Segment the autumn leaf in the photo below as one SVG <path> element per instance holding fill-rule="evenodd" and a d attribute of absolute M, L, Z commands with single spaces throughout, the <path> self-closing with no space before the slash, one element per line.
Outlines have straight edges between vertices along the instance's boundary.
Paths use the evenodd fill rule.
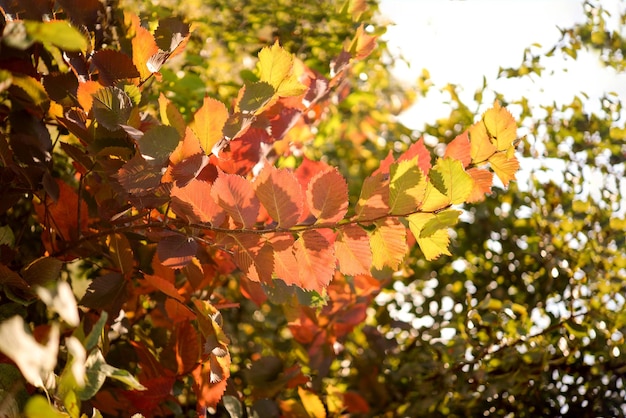
<path fill-rule="evenodd" d="M 143 158 L 150 163 L 159 167 L 165 165 L 171 154 L 177 147 L 181 138 L 178 131 L 173 127 L 165 125 L 156 125 L 147 130 L 142 137 L 136 142 Z"/>
<path fill-rule="evenodd" d="M 498 153 L 489 158 L 489 162 L 490 166 L 498 177 L 502 182 L 505 187 L 508 186 L 509 182 L 515 179 L 515 175 L 519 168 L 519 162 L 516 157 L 508 158 L 506 154 L 502 153 Z"/>
<path fill-rule="evenodd" d="M 463 133 L 459 135 L 447 145 L 444 155 L 444 158 L 448 157 L 457 160 L 461 161 L 463 167 L 467 167 L 471 163 L 472 159 L 471 154 L 471 146 L 468 131 L 464 131 Z"/>
<path fill-rule="evenodd" d="M 196 254 L 198 249 L 198 245 L 195 239 L 179 234 L 171 234 L 173 235 L 168 235 L 159 240 L 157 246 L 157 254 L 162 264 L 173 269 L 178 269 L 187 265 Z"/>
<path fill-rule="evenodd" d="M 335 244 L 335 252 L 339 265 L 339 270 L 344 274 L 348 275 L 369 274 L 372 263 L 372 253 L 367 232 L 358 225 L 350 224 L 340 228 Z"/>
<path fill-rule="evenodd" d="M 493 155 L 497 150 L 490 139 L 489 134 L 483 121 L 479 121 L 470 127 L 468 131 L 470 141 L 471 151 L 470 149 L 472 163 L 479 164 L 485 163 L 487 159 Z"/>
<path fill-rule="evenodd" d="M 395 218 L 387 218 L 376 223 L 376 229 L 371 233 L 370 242 L 372 253 L 372 266 L 377 269 L 382 269 L 386 266 L 392 269 L 397 269 L 402 261 L 408 249 L 406 241 L 406 228 Z"/>
<path fill-rule="evenodd" d="M 509 111 L 505 108 L 504 108 L 496 101 L 493 107 L 485 112 L 482 119 L 486 129 L 497 151 L 503 151 L 511 147 L 514 142 L 517 138 L 517 128 L 515 120 Z"/>
<path fill-rule="evenodd" d="M 211 184 L 201 180 L 193 179 L 183 187 L 173 186 L 170 193 L 172 198 L 172 210 L 178 215 L 182 217 L 191 223 L 209 223 L 214 226 L 219 226 L 225 221 L 225 211 L 216 203 L 211 194 Z"/>
<path fill-rule="evenodd" d="M 259 234 L 247 233 L 241 233 L 237 234 L 220 234 L 216 240 L 222 245 L 232 248 L 233 259 L 235 263 L 248 279 L 257 282 L 270 282 L 274 268 L 273 250 Z"/>
<path fill-rule="evenodd" d="M 434 260 L 443 254 L 447 255 L 451 255 L 449 251 L 449 228 L 453 226 L 457 223 L 460 212 L 455 210 L 447 210 L 437 214 L 427 213 L 418 213 L 408 216 L 409 226 L 418 243 L 427 260 Z"/>
<path fill-rule="evenodd" d="M 361 24 L 357 29 L 356 33 L 347 51 L 352 55 L 353 58 L 359 59 L 363 59 L 369 55 L 375 49 L 376 45 L 376 37 L 366 33 L 364 24 Z"/>
<path fill-rule="evenodd" d="M 248 228 L 252 227 L 256 222 L 257 217 L 259 213 L 260 204 L 253 187 L 251 183 L 241 176 L 232 174 L 227 174 L 220 172 L 211 189 L 211 196 L 226 212 L 234 221 L 238 225 Z"/>
<path fill-rule="evenodd" d="M 120 270 L 123 274 L 130 273 L 132 270 L 134 261 L 132 249 L 126 235 L 119 233 L 114 233 L 107 236 L 106 243 L 109 249 L 113 262 Z"/>
<path fill-rule="evenodd" d="M 418 141 L 410 145 L 408 149 L 402 154 L 398 157 L 397 161 L 399 162 L 417 159 L 417 165 L 426 176 L 431 168 L 431 155 L 424 143 L 423 137 L 418 140 Z"/>
<path fill-rule="evenodd" d="M 177 366 L 177 375 L 184 375 L 190 372 L 197 365 L 200 358 L 201 351 L 199 335 L 190 321 L 184 321 L 176 326 L 175 333 L 173 337 L 175 342 L 174 345 L 174 349 Z"/>
<path fill-rule="evenodd" d="M 269 237 L 269 241 L 274 251 L 274 272 L 277 277 L 283 280 L 286 284 L 291 285 L 301 286 L 298 261 L 297 261 L 294 250 L 294 246 L 295 239 L 291 233 L 284 233 L 282 234 L 274 234 Z"/>
<path fill-rule="evenodd" d="M 167 97 L 161 92 L 158 99 L 159 109 L 159 113 L 162 123 L 174 127 L 178 132 L 181 138 L 186 135 L 186 124 L 184 119 L 181 113 Z"/>
<path fill-rule="evenodd" d="M 402 161 L 392 164 L 390 168 L 389 197 L 389 213 L 396 215 L 403 215 L 415 211 L 418 206 L 423 200 L 425 195 L 427 183 L 425 176 L 417 164 L 417 158 L 413 158 L 415 159 Z"/>
<path fill-rule="evenodd" d="M 346 180 L 334 167 L 330 169 L 319 173 L 312 178 L 308 186 L 306 195 L 309 208 L 311 212 L 317 219 L 316 223 L 335 223 L 343 219 L 348 209 L 348 190 Z"/>
<path fill-rule="evenodd" d="M 301 387 L 298 387 L 298 394 L 303 404 L 307 414 L 311 418 L 326 418 L 326 411 L 324 406 L 322 402 L 318 396 L 314 393 Z"/>
<path fill-rule="evenodd" d="M 329 284 L 333 276 L 335 269 L 336 261 L 333 246 L 321 233 L 316 230 L 308 230 L 301 234 L 294 244 L 295 255 L 298 262 L 299 271 L 299 275 L 301 283 L 299 286 L 308 290 L 314 290 L 320 292 Z"/>
<path fill-rule="evenodd" d="M 466 171 L 472 178 L 474 182 L 474 186 L 470 194 L 466 200 L 467 203 L 471 203 L 480 201 L 484 200 L 486 194 L 490 194 L 493 181 L 493 173 L 488 170 L 474 167 Z"/>
<path fill-rule="evenodd" d="M 424 201 L 421 207 L 421 211 L 428 212 L 435 211 L 451 204 L 459 204 L 464 202 L 472 191 L 474 184 L 472 179 L 463 168 L 462 162 L 449 158 L 440 158 L 429 173 L 430 181 L 426 190 Z"/>
<path fill-rule="evenodd" d="M 93 54 L 91 61 L 94 67 L 98 69 L 98 81 L 104 86 L 111 86 L 120 80 L 136 78 L 140 76 L 139 72 L 133 63 L 131 58 L 122 52 L 109 49 L 100 50 Z"/>
<path fill-rule="evenodd" d="M 223 129 L 229 116 L 225 105 L 221 102 L 213 98 L 205 97 L 202 106 L 195 112 L 193 121 L 190 126 L 198 139 L 202 148 L 207 155 L 213 151 L 213 147 L 223 138 Z"/>
<path fill-rule="evenodd" d="M 297 96 L 302 94 L 306 91 L 306 87 L 298 79 L 294 71 L 294 61 L 293 56 L 282 48 L 277 41 L 270 47 L 266 47 L 261 50 L 259 54 L 259 62 L 258 64 L 260 81 L 265 82 L 273 87 L 276 95 L 282 97 Z"/>
<path fill-rule="evenodd" d="M 361 221 L 376 219 L 386 215 L 390 212 L 389 201 L 389 175 L 385 173 L 378 173 L 367 177 L 364 181 L 361 190 L 360 195 L 355 207 L 356 218 Z"/>
<path fill-rule="evenodd" d="M 92 95 L 103 87 L 99 82 L 89 80 L 84 82 L 79 83 L 77 91 L 77 98 L 80 105 L 87 114 L 91 111 L 94 99 Z"/>
<path fill-rule="evenodd" d="M 149 285 L 168 296 L 180 302 L 184 302 L 184 299 L 181 297 L 173 283 L 158 276 L 154 275 L 147 275 L 147 274 L 143 276 L 143 280 Z M 170 260 L 171 259 L 167 259 L 166 262 Z"/>
<path fill-rule="evenodd" d="M 134 30 L 135 35 L 132 39 L 132 59 L 135 66 L 139 72 L 141 81 L 144 80 L 151 76 L 153 72 L 149 69 L 147 64 L 151 57 L 159 51 L 159 49 L 153 36 L 148 30 L 142 27 L 138 16 L 129 13 L 133 30 Z"/>
<path fill-rule="evenodd" d="M 282 228 L 289 228 L 297 224 L 302 212 L 303 202 L 303 197 L 301 189 L 296 178 L 290 171 L 277 169 L 273 166 L 268 164 L 262 169 L 254 183 L 256 195 L 272 219 Z"/>

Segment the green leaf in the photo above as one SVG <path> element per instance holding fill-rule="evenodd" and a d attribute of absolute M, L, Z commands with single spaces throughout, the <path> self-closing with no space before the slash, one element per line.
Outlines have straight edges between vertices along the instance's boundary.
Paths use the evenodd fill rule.
<path fill-rule="evenodd" d="M 106 311 L 102 311 L 101 315 L 97 322 L 94 325 L 92 329 L 82 343 L 87 351 L 91 351 L 98 343 L 102 335 L 103 330 L 105 325 L 108 318 L 108 315 Z"/>
<path fill-rule="evenodd" d="M 23 413 L 26 418 L 65 418 L 69 416 L 69 415 L 61 412 L 55 408 L 50 404 L 46 398 L 41 395 L 35 395 L 31 398 L 30 398 L 25 407 Z"/>
<path fill-rule="evenodd" d="M 87 49 L 88 44 L 87 40 L 79 30 L 70 25 L 67 21 L 61 20 L 46 22 L 24 21 L 25 28 L 29 36 L 34 40 L 38 42 L 51 44 L 63 50 L 72 51 L 83 51 Z"/>
<path fill-rule="evenodd" d="M 426 238 L 431 236 L 437 231 L 441 229 L 446 229 L 453 226 L 457 224 L 459 215 L 461 214 L 461 211 L 455 210 L 447 210 L 436 214 L 435 217 L 426 222 L 423 227 L 420 234 L 420 238 Z"/>
<path fill-rule="evenodd" d="M 165 125 L 159 125 L 151 128 L 144 134 L 142 138 L 137 141 L 141 154 L 150 164 L 157 166 L 163 166 L 167 161 L 171 154 L 178 145 L 180 138 L 179 132 L 173 127 Z"/>
<path fill-rule="evenodd" d="M 77 390 L 76 394 L 80 400 L 87 400 L 94 396 L 100 389 L 106 380 L 107 374 L 102 370 L 104 366 L 107 366 L 104 358 L 100 350 L 96 349 L 90 354 L 85 363 L 85 386 Z"/>
<path fill-rule="evenodd" d="M 245 114 L 253 114 L 262 109 L 271 101 L 275 93 L 275 89 L 269 83 L 261 81 L 262 82 L 246 83 L 244 92 L 239 103 L 240 110 Z"/>
<path fill-rule="evenodd" d="M 12 230 L 10 226 L 6 225 L 0 227 L 0 245 L 5 245 L 11 247 L 12 249 L 15 243 L 15 237 Z"/>
<path fill-rule="evenodd" d="M 117 87 L 107 87 L 99 90 L 93 94 L 93 111 L 95 119 L 104 127 L 112 131 L 119 130 L 121 125 L 127 122 L 132 110 L 133 104 L 128 94 L 123 90 Z"/>

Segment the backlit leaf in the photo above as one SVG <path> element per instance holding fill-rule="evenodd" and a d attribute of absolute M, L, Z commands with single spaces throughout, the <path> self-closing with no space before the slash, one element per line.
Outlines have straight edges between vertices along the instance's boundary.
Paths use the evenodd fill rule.
<path fill-rule="evenodd" d="M 471 150 L 471 159 L 475 164 L 479 164 L 483 163 L 496 152 L 496 148 L 493 144 L 489 136 L 489 134 L 483 122 L 479 121 L 470 127 L 468 131 L 470 140 Z"/>
<path fill-rule="evenodd" d="M 370 244 L 372 252 L 372 266 L 377 269 L 381 269 L 386 266 L 392 269 L 397 269 L 404 257 L 408 249 L 406 241 L 406 229 L 396 218 L 387 218 L 376 223 L 376 229 L 371 233 L 370 240 Z"/>
<path fill-rule="evenodd" d="M 467 167 L 471 162 L 471 145 L 469 139 L 468 131 L 464 131 L 463 133 L 459 135 L 452 141 L 447 145 L 444 155 L 444 158 L 448 157 L 457 160 L 461 161 L 463 167 Z"/>
<path fill-rule="evenodd" d="M 89 113 L 91 111 L 94 99 L 92 95 L 102 88 L 102 86 L 99 82 L 89 80 L 84 82 L 79 83 L 77 91 L 77 98 L 79 103 L 83 109 L 85 113 Z"/>
<path fill-rule="evenodd" d="M 273 269 L 273 252 L 271 246 L 266 244 L 264 238 L 257 234 L 244 233 L 238 234 L 231 234 L 221 240 L 225 244 L 234 248 L 233 253 L 233 259 L 235 263 L 242 271 L 248 279 L 257 282 L 270 282 Z"/>
<path fill-rule="evenodd" d="M 190 35 L 190 28 L 188 24 L 175 17 L 168 17 L 159 20 L 159 24 L 154 34 L 155 42 L 160 49 L 174 55 L 183 49 Z"/>
<path fill-rule="evenodd" d="M 355 213 L 358 220 L 374 220 L 388 214 L 390 210 L 389 205 L 389 175 L 385 173 L 377 173 L 365 178 L 361 190 L 360 195 L 355 208 Z"/>
<path fill-rule="evenodd" d="M 40 298 L 47 306 L 50 311 L 55 312 L 69 325 L 74 327 L 78 326 L 80 321 L 75 297 L 69 284 L 65 281 L 60 280 L 52 286 L 38 287 L 36 289 L 37 294 Z"/>
<path fill-rule="evenodd" d="M 428 220 L 423 226 L 420 233 L 419 238 L 427 238 L 431 236 L 440 229 L 446 229 L 452 227 L 457 224 L 459 215 L 461 214 L 461 211 L 449 209 L 444 211 L 434 214 L 434 217 Z"/>
<path fill-rule="evenodd" d="M 301 284 L 299 286 L 304 289 L 313 290 L 320 292 L 329 284 L 335 271 L 336 261 L 332 244 L 317 230 L 310 230 L 302 233 L 294 244 L 295 253 L 299 268 Z"/>
<path fill-rule="evenodd" d="M 362 23 L 358 28 L 348 50 L 353 57 L 357 59 L 363 59 L 369 55 L 375 49 L 376 45 L 376 37 L 366 33 L 365 28 Z"/>
<path fill-rule="evenodd" d="M 416 210 L 419 204 L 423 201 L 427 184 L 426 178 L 416 163 L 416 159 L 411 160 L 407 160 L 392 164 L 390 168 L 389 199 L 389 205 L 390 209 L 389 213 L 399 215 L 407 214 Z"/>
<path fill-rule="evenodd" d="M 269 239 L 274 251 L 274 272 L 277 277 L 283 280 L 286 284 L 300 286 L 300 278 L 298 264 L 295 254 L 293 245 L 295 240 L 291 233 L 285 233 L 283 234 L 274 234 Z"/>
<path fill-rule="evenodd" d="M 147 64 L 151 57 L 159 51 L 159 49 L 153 36 L 148 30 L 142 27 L 138 16 L 134 15 L 130 15 L 132 26 L 135 32 L 135 37 L 132 38 L 132 60 L 140 74 L 141 80 L 145 80 L 154 73 L 148 68 Z"/>
<path fill-rule="evenodd" d="M 260 204 L 253 187 L 251 183 L 241 176 L 232 174 L 227 174 L 220 172 L 211 189 L 211 195 L 214 199 L 238 225 L 248 228 L 252 227 L 256 222 L 257 217 L 259 213 Z"/>
<path fill-rule="evenodd" d="M 450 204 L 459 204 L 464 202 L 472 191 L 474 184 L 473 180 L 464 169 L 460 161 L 449 158 L 440 158 L 430 172 L 430 182 L 436 190 L 434 191 L 427 187 L 424 201 L 421 210 L 424 211 L 433 211 L 444 207 Z M 446 198 L 445 199 L 435 192 L 437 191 Z"/>
<path fill-rule="evenodd" d="M 334 168 L 319 173 L 311 179 L 306 192 L 307 202 L 312 215 L 317 218 L 317 223 L 335 223 L 343 219 L 348 209 L 348 190 L 346 181 L 342 175 Z"/>
<path fill-rule="evenodd" d="M 186 124 L 184 119 L 181 113 L 167 97 L 162 93 L 161 93 L 158 100 L 159 106 L 159 110 L 160 118 L 163 124 L 168 125 L 174 127 L 178 131 L 180 136 L 184 137 L 186 133 Z"/>
<path fill-rule="evenodd" d="M 9 88 L 9 92 L 11 93 L 11 99 L 18 102 L 27 109 L 38 115 L 43 116 L 48 110 L 50 106 L 50 101 L 48 95 L 43 86 L 39 81 L 32 77 L 16 73 L 12 73 L 12 82 Z"/>
<path fill-rule="evenodd" d="M 67 21 L 61 20 L 45 22 L 29 21 L 24 21 L 24 25 L 29 36 L 37 42 L 52 44 L 60 49 L 71 51 L 82 51 L 86 50 L 88 44 L 87 40 L 79 30 L 72 26 Z"/>
<path fill-rule="evenodd" d="M 351 224 L 342 227 L 339 231 L 335 244 L 335 252 L 339 265 L 339 270 L 344 274 L 348 275 L 369 274 L 372 263 L 372 253 L 368 235 L 366 231 L 358 225 Z"/>
<path fill-rule="evenodd" d="M 297 96 L 306 92 L 306 86 L 299 82 L 293 70 L 293 56 L 282 48 L 277 41 L 270 47 L 266 47 L 261 50 L 259 54 L 259 75 L 260 81 L 270 84 L 275 90 L 277 95 L 281 97 Z"/>
<path fill-rule="evenodd" d="M 172 209 L 177 215 L 181 216 L 192 223 L 209 223 L 215 226 L 221 225 L 225 219 L 225 211 L 216 203 L 211 194 L 211 184 L 202 180 L 194 179 L 183 187 L 173 186 L 171 190 L 172 202 Z"/>
<path fill-rule="evenodd" d="M 196 330 L 193 326 L 190 321 L 185 321 L 176 326 L 175 335 L 175 344 L 174 348 L 177 366 L 177 374 L 183 375 L 191 371 L 197 364 L 200 358 L 201 350 L 199 336 Z"/>
<path fill-rule="evenodd" d="M 158 276 L 145 274 L 142 279 L 149 285 L 168 296 L 180 302 L 184 302 L 184 299 L 181 297 L 173 283 Z"/>
<path fill-rule="evenodd" d="M 272 219 L 277 222 L 278 226 L 282 228 L 289 228 L 297 224 L 302 212 L 303 201 L 303 197 L 301 189 L 296 178 L 290 171 L 277 169 L 273 166 L 268 164 L 262 169 L 254 183 L 256 195 Z"/>
<path fill-rule="evenodd" d="M 316 394 L 311 391 L 305 389 L 300 386 L 298 389 L 298 394 L 303 404 L 307 414 L 311 418 L 326 418 L 326 411 L 324 406 L 321 400 Z"/>
<path fill-rule="evenodd" d="M 440 222 L 437 218 L 437 214 L 427 213 L 418 213 L 410 215 L 407 219 L 409 222 L 409 227 L 416 239 L 427 260 L 434 260 L 443 254 L 450 255 L 449 248 L 449 232 L 446 223 L 452 222 L 456 211 L 451 211 L 451 215 L 447 215 L 440 220 L 447 222 Z M 423 233 L 427 227 L 426 234 Z"/>
<path fill-rule="evenodd" d="M 202 148 L 207 155 L 211 153 L 214 146 L 223 138 L 223 129 L 228 118 L 228 111 L 223 103 L 215 99 L 205 97 L 202 106 L 195 112 L 193 121 L 190 126 L 198 139 Z"/>
<path fill-rule="evenodd" d="M 181 234 L 173 234 L 160 239 L 157 245 L 157 254 L 162 264 L 173 269 L 178 269 L 183 267 L 188 264 L 197 253 L 198 248 L 198 244 L 193 238 L 185 236 Z"/>
<path fill-rule="evenodd" d="M 519 168 L 519 162 L 515 156 L 511 158 L 507 158 L 507 155 L 503 153 L 498 153 L 489 158 L 489 162 L 490 166 L 498 177 L 502 182 L 505 187 L 508 186 L 509 182 L 515 179 L 515 175 Z"/>
<path fill-rule="evenodd" d="M 419 141 L 412 143 L 409 147 L 404 153 L 399 156 L 397 161 L 399 162 L 417 159 L 417 165 L 426 176 L 429 172 L 431 167 L 431 155 L 424 143 L 423 137 L 418 140 Z"/>
<path fill-rule="evenodd" d="M 474 187 L 472 191 L 468 197 L 467 196 L 466 202 L 470 203 L 484 200 L 486 194 L 490 194 L 493 181 L 493 173 L 485 169 L 477 168 L 472 168 L 466 171 L 472 178 L 474 181 Z"/>
<path fill-rule="evenodd" d="M 482 119 L 485 125 L 486 129 L 498 151 L 503 151 L 509 148 L 517 138 L 517 126 L 515 120 L 509 111 L 505 108 L 504 108 L 496 101 L 493 107 L 484 113 Z"/>

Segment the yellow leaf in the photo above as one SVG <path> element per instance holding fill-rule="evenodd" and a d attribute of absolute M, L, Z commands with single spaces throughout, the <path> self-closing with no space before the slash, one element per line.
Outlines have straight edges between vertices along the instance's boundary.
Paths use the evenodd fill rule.
<path fill-rule="evenodd" d="M 491 141 L 486 127 L 483 121 L 481 121 L 476 123 L 469 128 L 469 133 L 471 149 L 470 153 L 472 162 L 475 164 L 483 163 L 496 152 L 496 148 Z"/>
<path fill-rule="evenodd" d="M 499 103 L 496 101 L 493 108 L 486 111 L 483 116 L 483 121 L 487 131 L 493 143 L 498 151 L 508 150 L 516 139 L 516 132 L 517 128 L 515 120 L 509 111 L 505 108 L 501 107 Z"/>
<path fill-rule="evenodd" d="M 422 234 L 428 224 L 432 224 L 433 221 L 437 222 L 437 215 L 430 213 L 417 213 L 409 216 L 407 218 L 409 222 L 409 227 L 416 239 L 419 246 L 427 260 L 433 260 L 437 258 L 441 255 L 451 255 L 448 248 L 449 244 L 449 233 L 448 226 L 444 225 L 442 229 L 437 229 L 434 233 L 430 233 L 427 237 L 423 237 Z"/>
<path fill-rule="evenodd" d="M 396 219 L 388 218 L 383 222 L 377 223 L 377 227 L 370 237 L 370 242 L 372 253 L 372 266 L 377 269 L 381 269 L 386 266 L 396 269 L 402 261 L 407 251 L 406 236 L 406 228 Z"/>
<path fill-rule="evenodd" d="M 460 161 L 448 157 L 444 158 L 440 158 L 435 165 L 429 172 L 429 184 L 426 189 L 426 193 L 422 207 L 422 211 L 431 211 L 440 209 L 450 204 L 459 204 L 464 202 L 468 198 L 474 187 L 474 182 L 472 178 L 464 169 L 461 161 Z"/>
<path fill-rule="evenodd" d="M 296 96 L 305 92 L 306 88 L 298 79 L 294 71 L 294 61 L 293 56 L 282 48 L 277 41 L 273 46 L 263 48 L 259 54 L 259 63 L 260 81 L 268 83 L 275 89 L 276 95 L 283 97 Z"/>
<path fill-rule="evenodd" d="M 398 162 L 391 165 L 390 170 L 389 201 L 390 213 L 401 215 L 414 211 L 423 200 L 425 195 L 427 184 L 426 178 L 420 169 L 417 164 L 417 158 Z"/>
<path fill-rule="evenodd" d="M 511 180 L 515 180 L 515 174 L 519 168 L 519 162 L 516 157 L 508 158 L 504 153 L 499 153 L 492 156 L 489 160 L 491 167 L 495 173 L 500 179 L 506 188 Z"/>
<path fill-rule="evenodd" d="M 298 387 L 298 394 L 300 398 L 309 417 L 314 418 L 326 418 L 326 412 L 323 404 L 317 395 L 301 387 Z"/>

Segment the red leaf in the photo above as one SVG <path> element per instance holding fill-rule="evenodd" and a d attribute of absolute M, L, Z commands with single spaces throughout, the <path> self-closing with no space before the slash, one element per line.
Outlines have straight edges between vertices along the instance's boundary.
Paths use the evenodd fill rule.
<path fill-rule="evenodd" d="M 157 254 L 163 265 L 175 269 L 181 268 L 188 264 L 197 253 L 198 246 L 196 241 L 192 238 L 179 234 L 174 234 L 165 237 L 160 240 L 157 245 Z"/>
<path fill-rule="evenodd" d="M 126 192 L 131 194 L 142 195 L 147 193 L 160 185 L 162 176 L 159 167 L 153 166 L 137 153 L 133 158 L 126 162 L 119 170 L 116 175 L 119 182 Z"/>
<path fill-rule="evenodd" d="M 452 141 L 448 144 L 445 151 L 444 158 L 449 157 L 461 161 L 463 165 L 463 167 L 467 167 L 471 162 L 471 145 L 469 140 L 468 131 L 464 131 L 463 133 L 459 135 Z"/>
<path fill-rule="evenodd" d="M 296 258 L 298 262 L 300 282 L 299 286 L 305 289 L 318 291 L 319 292 L 331 282 L 336 265 L 336 261 L 333 247 L 323 235 L 315 230 L 309 230 L 301 234 L 299 238 L 294 244 Z"/>
<path fill-rule="evenodd" d="M 406 160 L 410 160 L 417 157 L 417 164 L 424 174 L 428 174 L 430 170 L 431 166 L 431 155 L 424 143 L 423 138 L 420 138 L 417 142 L 414 143 L 398 158 L 398 162 Z"/>
<path fill-rule="evenodd" d="M 348 391 L 343 394 L 344 401 L 344 405 L 348 413 L 353 414 L 366 414 L 370 412 L 370 408 L 367 402 L 361 395 L 356 392 L 352 391 Z"/>
<path fill-rule="evenodd" d="M 294 173 L 300 184 L 301 190 L 305 192 L 312 178 L 319 173 L 330 169 L 330 166 L 322 161 L 313 161 L 305 157 L 303 157 L 302 163 L 297 167 Z M 303 208 L 303 212 L 299 220 L 301 222 L 308 218 L 310 214 L 309 208 L 305 205 Z"/>
<path fill-rule="evenodd" d="M 335 253 L 339 264 L 339 268 L 342 273 L 348 275 L 369 274 L 372 262 L 372 254 L 369 241 L 369 237 L 366 231 L 357 225 L 350 224 L 340 229 L 335 245 Z"/>
<path fill-rule="evenodd" d="M 297 224 L 302 212 L 303 200 L 301 189 L 295 176 L 287 170 L 279 170 L 270 165 L 266 165 L 260 173 L 254 183 L 256 194 L 258 198 L 274 221 L 282 228 L 289 228 Z"/>
<path fill-rule="evenodd" d="M 172 201 L 172 210 L 178 215 L 186 219 L 191 223 L 209 223 L 214 226 L 219 226 L 225 221 L 225 215 L 224 211 L 215 201 L 212 196 L 211 191 L 212 187 L 210 183 L 196 179 L 193 179 L 184 187 L 173 186 L 171 191 Z"/>
<path fill-rule="evenodd" d="M 92 64 L 98 69 L 99 76 L 98 79 L 103 86 L 111 86 L 119 80 L 137 78 L 140 74 L 129 56 L 121 52 L 108 49 L 104 49 L 96 52 L 91 59 Z"/>
<path fill-rule="evenodd" d="M 234 221 L 238 225 L 248 228 L 252 227 L 256 222 L 257 217 L 259 213 L 260 204 L 256 196 L 251 183 L 244 178 L 238 175 L 226 174 L 222 172 L 218 176 L 211 189 L 211 195 L 214 199 L 226 212 Z"/>
<path fill-rule="evenodd" d="M 223 135 L 222 131 L 228 118 L 228 111 L 223 103 L 215 99 L 205 97 L 202 106 L 198 109 L 194 115 L 194 119 L 191 128 L 198 138 L 203 149 L 207 155 L 211 153 L 214 146 L 222 139 Z"/>
<path fill-rule="evenodd" d="M 317 223 L 335 223 L 343 219 L 348 210 L 348 190 L 346 180 L 334 167 L 323 172 L 319 173 L 311 179 L 307 189 L 307 202 L 312 215 L 317 218 Z"/>
<path fill-rule="evenodd" d="M 270 282 L 273 269 L 273 253 L 272 248 L 264 243 L 264 238 L 257 234 L 247 233 L 241 234 L 231 234 L 227 236 L 221 236 L 217 241 L 234 247 L 233 256 L 235 263 L 250 280 L 258 282 Z"/>
<path fill-rule="evenodd" d="M 186 321 L 176 326 L 175 339 L 175 353 L 177 365 L 177 375 L 183 375 L 189 373 L 197 364 L 200 358 L 200 341 L 199 336 L 196 330 L 192 325 L 190 321 Z"/>
<path fill-rule="evenodd" d="M 385 159 L 381 161 L 380 165 L 379 166 L 370 176 L 374 177 L 380 174 L 389 173 L 389 170 L 392 163 L 394 163 L 394 160 L 392 151 L 389 151 Z"/>

